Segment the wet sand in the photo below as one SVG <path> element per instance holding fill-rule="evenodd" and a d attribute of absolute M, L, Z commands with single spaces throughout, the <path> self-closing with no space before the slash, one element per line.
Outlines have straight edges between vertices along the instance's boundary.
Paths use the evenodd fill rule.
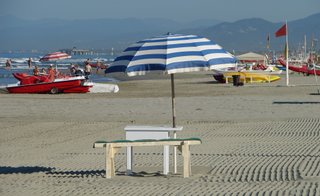
<path fill-rule="evenodd" d="M 162 148 L 158 147 L 137 148 L 134 157 L 134 176 L 124 176 L 126 164 L 126 155 L 123 148 L 116 156 L 116 176 L 111 179 L 104 179 L 104 150 L 91 148 L 94 141 L 103 139 L 108 140 L 125 139 L 124 126 L 129 125 L 171 125 L 170 81 L 168 76 L 160 74 L 151 74 L 146 77 L 130 78 L 118 83 L 120 91 L 116 93 L 40 95 L 36 94 L 0 94 L 1 111 L 0 116 L 0 195 L 7 195 L 320 195 L 320 120 L 319 116 L 320 104 L 320 95 L 315 95 L 319 87 L 315 85 L 315 78 L 296 75 L 290 75 L 290 83 L 295 86 L 285 87 L 285 77 L 275 83 L 247 84 L 241 87 L 235 87 L 230 84 L 217 84 L 209 72 L 197 72 L 188 74 L 176 74 L 176 95 L 177 125 L 185 127 L 178 137 L 198 137 L 202 139 L 203 144 L 191 147 L 192 176 L 186 179 L 182 178 L 182 156 L 178 155 L 178 174 L 162 175 Z M 117 75 L 118 79 L 127 79 L 123 76 Z"/>

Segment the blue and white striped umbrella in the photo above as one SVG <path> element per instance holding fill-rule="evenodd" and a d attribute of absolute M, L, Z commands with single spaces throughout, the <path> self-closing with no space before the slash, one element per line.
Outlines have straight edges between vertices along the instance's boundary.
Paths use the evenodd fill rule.
<path fill-rule="evenodd" d="M 109 67 L 106 71 L 106 73 L 117 72 L 126 72 L 129 76 L 142 75 L 149 71 L 158 70 L 166 71 L 169 74 L 185 72 L 208 70 L 209 69 L 218 69 L 228 67 L 234 67 L 236 60 L 234 56 L 224 50 L 222 47 L 206 38 L 201 37 L 194 35 L 167 34 L 166 35 L 140 41 L 130 46 L 124 50 L 121 56 L 117 57 L 113 63 Z"/>
<path fill-rule="evenodd" d="M 236 58 L 221 47 L 208 39 L 194 35 L 171 34 L 169 33 L 166 35 L 140 41 L 126 48 L 121 55 L 117 57 L 111 65 L 106 69 L 105 73 L 120 72 L 126 72 L 129 76 L 142 75 L 150 71 L 157 71 L 161 70 L 166 72 L 171 75 L 172 99 L 173 127 L 175 127 L 175 112 L 174 73 L 178 73 L 214 69 L 219 69 L 227 67 L 234 67 L 236 62 Z"/>

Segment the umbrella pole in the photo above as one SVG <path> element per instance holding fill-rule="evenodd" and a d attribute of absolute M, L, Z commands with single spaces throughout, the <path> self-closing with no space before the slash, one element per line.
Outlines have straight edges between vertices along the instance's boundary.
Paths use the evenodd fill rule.
<path fill-rule="evenodd" d="M 172 127 L 175 128 L 176 126 L 176 118 L 175 103 L 175 93 L 174 78 L 174 74 L 170 74 L 171 78 L 171 87 L 172 103 L 172 124 L 173 122 Z"/>
<path fill-rule="evenodd" d="M 173 122 L 172 127 L 175 128 L 176 126 L 176 119 L 175 102 L 175 93 L 174 78 L 174 74 L 170 74 L 171 78 L 171 87 L 172 103 L 172 124 Z M 178 147 L 174 146 L 173 153 L 173 160 L 174 170 L 174 174 L 178 173 L 177 172 L 177 148 Z M 173 138 L 176 138 L 176 131 L 174 131 L 173 136 Z"/>

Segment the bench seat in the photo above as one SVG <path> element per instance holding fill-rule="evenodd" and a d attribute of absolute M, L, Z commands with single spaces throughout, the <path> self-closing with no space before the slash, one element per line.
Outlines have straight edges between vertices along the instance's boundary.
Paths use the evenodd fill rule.
<path fill-rule="evenodd" d="M 102 141 L 96 141 L 93 146 L 95 148 L 106 148 L 106 178 L 110 178 L 115 175 L 115 171 L 114 158 L 117 151 L 122 147 L 155 146 L 177 146 L 183 157 L 183 178 L 189 177 L 191 173 L 190 150 L 190 145 L 195 145 L 203 143 L 199 138 L 188 138 L 184 139 L 176 138 L 174 139 L 165 139 L 155 140 L 151 139 L 135 140 L 124 140 Z"/>

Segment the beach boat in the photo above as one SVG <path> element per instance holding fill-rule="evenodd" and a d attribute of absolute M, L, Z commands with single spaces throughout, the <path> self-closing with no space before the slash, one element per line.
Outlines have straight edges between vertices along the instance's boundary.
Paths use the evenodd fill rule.
<path fill-rule="evenodd" d="M 274 65 L 270 65 L 266 64 L 266 56 L 260 55 L 253 53 L 249 53 L 241 56 L 237 56 L 239 63 L 234 67 L 228 67 L 224 69 L 215 69 L 213 76 L 218 83 L 224 83 L 233 82 L 233 76 L 240 76 L 239 78 L 241 83 L 258 83 L 273 82 L 281 79 L 279 75 L 283 72 Z"/>
<path fill-rule="evenodd" d="M 59 93 L 84 93 L 89 92 L 89 89 L 93 86 L 89 83 L 86 83 L 85 77 L 83 76 L 58 78 L 52 81 L 49 80 L 48 76 L 44 75 L 40 76 L 34 76 L 23 73 L 13 73 L 14 77 L 20 81 L 18 83 L 9 85 L 6 87 L 9 93 L 50 93 L 54 94 Z"/>
<path fill-rule="evenodd" d="M 253 71 L 226 71 L 226 72 L 215 74 L 213 76 L 218 82 L 223 83 L 228 83 L 233 81 L 233 76 L 240 76 L 240 82 L 245 83 L 261 83 L 272 82 L 282 79 L 277 75 L 279 74 L 278 72 L 274 73 L 270 72 L 271 73 L 267 73 L 264 71 L 257 72 Z"/>
<path fill-rule="evenodd" d="M 272 66 L 267 66 L 267 69 L 263 70 L 248 70 L 244 69 L 244 67 L 240 65 L 238 68 L 234 68 L 223 70 L 215 70 L 215 74 L 213 76 L 218 82 L 222 83 L 226 83 L 234 81 L 232 76 L 236 75 L 240 76 L 240 81 L 238 82 L 247 83 L 257 83 L 272 82 L 276 81 L 280 79 L 279 75 L 283 72 L 282 71 L 277 69 Z"/>
<path fill-rule="evenodd" d="M 302 73 L 308 75 L 320 75 L 320 70 L 318 69 L 314 69 L 307 66 L 307 64 L 299 65 L 301 66 L 296 66 L 289 64 L 288 65 L 289 70 L 291 70 L 295 72 Z M 279 63 L 284 67 L 286 67 L 286 62 L 282 59 L 278 59 Z"/>

